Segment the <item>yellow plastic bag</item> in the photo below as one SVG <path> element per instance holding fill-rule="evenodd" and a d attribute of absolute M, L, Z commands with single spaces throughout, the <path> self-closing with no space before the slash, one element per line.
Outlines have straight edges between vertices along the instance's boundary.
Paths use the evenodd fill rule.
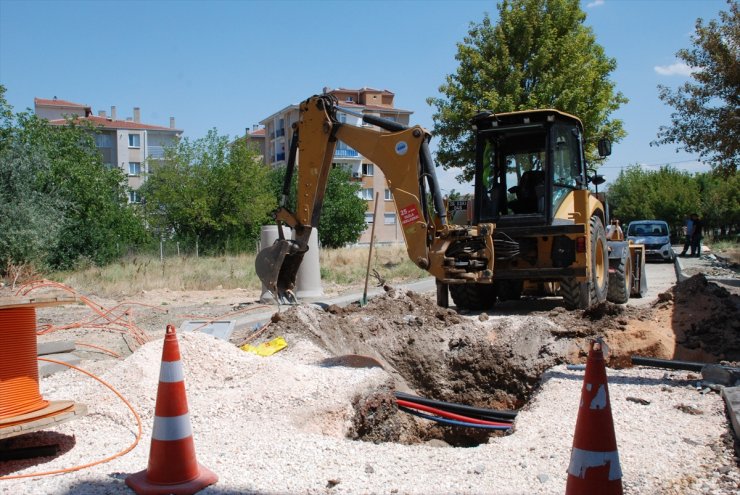
<path fill-rule="evenodd" d="M 247 352 L 251 352 L 264 357 L 270 356 L 287 347 L 287 343 L 283 337 L 278 337 L 268 342 L 264 342 L 256 346 L 246 344 L 240 347 L 243 350 Z"/>

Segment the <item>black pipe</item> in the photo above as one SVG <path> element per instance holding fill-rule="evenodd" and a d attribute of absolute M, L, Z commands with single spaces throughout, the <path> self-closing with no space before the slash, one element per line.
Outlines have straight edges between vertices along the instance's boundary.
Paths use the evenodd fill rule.
<path fill-rule="evenodd" d="M 443 200 L 437 179 L 436 172 L 431 153 L 426 138 L 422 143 L 420 153 L 420 157 L 422 170 L 427 179 L 434 204 L 436 214 L 442 225 L 447 225 L 447 220 L 446 216 L 444 213 L 445 209 Z"/>
<path fill-rule="evenodd" d="M 374 125 L 391 132 L 395 132 L 402 131 L 408 129 L 408 127 L 404 125 L 394 121 L 380 117 L 372 115 L 367 114 L 362 117 L 363 121 L 369 124 Z"/>
<path fill-rule="evenodd" d="M 691 362 L 685 361 L 669 360 L 637 356 L 632 356 L 631 359 L 633 365 L 639 365 L 670 369 L 700 372 L 708 363 Z"/>
<path fill-rule="evenodd" d="M 396 391 L 394 394 L 396 398 L 428 406 L 446 410 L 450 412 L 456 412 L 461 414 L 482 419 L 487 419 L 495 421 L 503 419 L 508 420 L 512 420 L 516 418 L 517 412 L 511 411 L 502 411 L 484 408 L 481 408 L 429 399 L 416 396 Z"/>
<path fill-rule="evenodd" d="M 289 152 L 289 154 L 284 181 L 282 194 L 284 199 L 289 196 L 292 177 L 294 172 L 299 139 L 298 138 L 299 134 L 297 129 L 295 129 L 292 136 Z M 285 206 L 284 204 L 280 206 Z"/>

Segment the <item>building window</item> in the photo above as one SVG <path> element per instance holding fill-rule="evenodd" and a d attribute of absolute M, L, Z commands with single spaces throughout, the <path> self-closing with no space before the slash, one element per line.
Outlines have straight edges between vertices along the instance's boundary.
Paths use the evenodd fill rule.
<path fill-rule="evenodd" d="M 367 200 L 372 200 L 374 192 L 373 188 L 366 188 L 361 190 L 361 198 Z"/>
<path fill-rule="evenodd" d="M 109 134 L 98 134 L 95 136 L 96 146 L 99 148 L 112 148 L 112 136 Z"/>
<path fill-rule="evenodd" d="M 139 162 L 129 162 L 128 173 L 129 176 L 137 176 L 141 174 L 141 163 Z"/>
<path fill-rule="evenodd" d="M 395 213 L 385 213 L 384 216 L 384 224 L 387 225 L 395 225 L 396 223 L 396 217 Z"/>
<path fill-rule="evenodd" d="M 384 192 L 384 199 L 387 201 L 393 200 L 391 190 L 386 188 Z"/>
<path fill-rule="evenodd" d="M 374 165 L 371 163 L 363 163 L 362 166 L 362 174 L 365 176 L 373 176 L 374 174 Z"/>
<path fill-rule="evenodd" d="M 138 134 L 129 134 L 128 137 L 129 143 L 129 147 L 132 148 L 139 148 L 140 146 L 140 135 Z"/>
<path fill-rule="evenodd" d="M 371 213 L 365 213 L 365 223 L 368 224 L 372 224 L 373 222 L 373 214 Z"/>
<path fill-rule="evenodd" d="M 129 197 L 129 203 L 140 203 L 141 201 L 140 195 L 139 195 L 138 191 L 129 191 L 128 195 Z"/>

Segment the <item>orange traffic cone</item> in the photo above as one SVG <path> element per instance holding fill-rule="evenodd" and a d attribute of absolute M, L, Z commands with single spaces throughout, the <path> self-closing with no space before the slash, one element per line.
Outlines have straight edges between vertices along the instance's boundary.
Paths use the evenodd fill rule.
<path fill-rule="evenodd" d="M 167 494 L 190 495 L 217 481 L 217 475 L 197 462 L 195 451 L 184 383 L 184 376 L 177 337 L 174 326 L 168 324 L 164 341 L 149 460 L 147 469 L 126 477 L 126 484 L 139 495 L 162 495 Z"/>
<path fill-rule="evenodd" d="M 565 495 L 622 495 L 622 473 L 620 465 L 610 404 L 605 365 L 601 342 L 592 342 L 587 361 L 569 468 Z"/>

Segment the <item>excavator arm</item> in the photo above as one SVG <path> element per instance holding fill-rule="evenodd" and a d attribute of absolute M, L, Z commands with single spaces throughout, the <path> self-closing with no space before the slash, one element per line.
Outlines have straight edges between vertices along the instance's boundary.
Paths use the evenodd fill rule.
<path fill-rule="evenodd" d="M 317 95 L 300 104 L 300 114 L 291 145 L 281 204 L 274 213 L 279 229 L 279 238 L 274 244 L 261 250 L 256 259 L 256 272 L 265 285 L 281 302 L 296 302 L 293 293 L 296 274 L 307 249 L 311 228 L 318 226 L 329 173 L 338 140 L 352 147 L 382 170 L 394 199 L 409 257 L 417 266 L 428 271 L 444 283 L 460 283 L 481 278 L 491 281 L 493 265 L 493 225 L 487 224 L 471 227 L 448 225 L 445 209 L 428 146 L 429 133 L 419 126 L 409 128 L 395 122 L 369 115 L 360 115 L 366 123 L 381 127 L 383 131 L 341 123 L 337 118 L 338 106 L 333 95 Z M 295 167 L 296 155 L 300 156 L 296 212 L 290 212 L 284 206 Z M 448 257 L 444 253 L 454 244 L 458 244 L 456 252 L 464 252 L 463 261 Z M 295 230 L 294 240 L 284 238 L 282 223 Z M 426 199 L 428 186 L 435 212 L 430 211 Z M 467 246 L 467 251 L 460 244 Z"/>

